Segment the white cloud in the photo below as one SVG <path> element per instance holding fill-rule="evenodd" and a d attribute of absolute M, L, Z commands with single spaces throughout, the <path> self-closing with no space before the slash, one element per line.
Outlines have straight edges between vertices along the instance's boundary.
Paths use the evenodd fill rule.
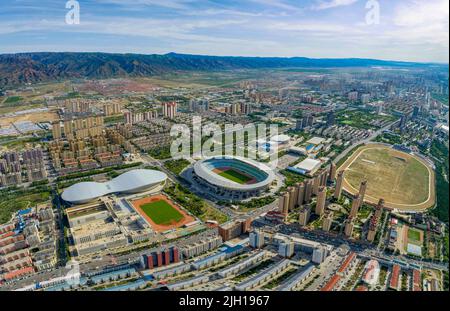
<path fill-rule="evenodd" d="M 411 1 L 407 3 L 403 3 L 397 6 L 393 20 L 394 27 L 389 33 L 400 41 L 424 45 L 433 44 L 441 47 L 448 48 L 449 44 L 449 4 L 448 0 L 430 0 L 426 1 Z"/>
<path fill-rule="evenodd" d="M 190 0 L 96 0 L 97 2 L 115 4 L 125 6 L 140 6 L 144 5 L 149 6 L 157 6 L 172 9 L 186 9 L 188 8 L 188 4 L 194 2 Z"/>
<path fill-rule="evenodd" d="M 274 7 L 290 11 L 298 11 L 301 9 L 300 8 L 287 3 L 281 0 L 248 0 L 248 1 L 259 4 L 261 5 Z"/>
<path fill-rule="evenodd" d="M 319 1 L 318 4 L 313 7 L 313 9 L 320 10 L 322 10 L 334 8 L 343 6 L 347 6 L 355 3 L 359 0 L 333 0 L 329 1 Z"/>
<path fill-rule="evenodd" d="M 449 4 L 448 0 L 429 0 L 425 1 L 411 1 L 408 3 L 404 3 L 398 6 L 396 10 L 396 14 L 394 19 L 394 23 L 398 26 L 415 26 L 429 24 L 448 24 L 449 18 Z"/>

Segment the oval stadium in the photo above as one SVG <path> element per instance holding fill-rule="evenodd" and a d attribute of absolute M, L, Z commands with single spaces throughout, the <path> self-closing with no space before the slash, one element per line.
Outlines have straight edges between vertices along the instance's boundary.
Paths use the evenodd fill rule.
<path fill-rule="evenodd" d="M 194 166 L 194 178 L 208 188 L 221 196 L 232 196 L 235 198 L 245 198 L 259 194 L 269 188 L 275 177 L 273 171 L 266 165 L 246 158 L 227 156 L 221 156 L 205 159 L 197 162 Z"/>
<path fill-rule="evenodd" d="M 143 192 L 151 189 L 166 181 L 167 177 L 165 173 L 156 170 L 138 169 L 124 173 L 117 177 L 105 183 L 91 182 L 82 182 L 75 184 L 64 190 L 61 196 L 64 201 L 74 204 L 83 204 L 89 202 L 106 195 L 115 193 L 128 194 Z"/>

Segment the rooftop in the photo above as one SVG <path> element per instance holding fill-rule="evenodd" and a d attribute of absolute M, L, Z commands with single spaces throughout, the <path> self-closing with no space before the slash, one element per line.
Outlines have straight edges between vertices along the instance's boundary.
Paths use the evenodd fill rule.
<path fill-rule="evenodd" d="M 81 182 L 71 186 L 64 191 L 62 195 L 62 200 L 75 204 L 81 204 L 86 203 L 108 194 L 117 193 L 136 193 L 145 190 L 166 180 L 168 176 L 164 173 L 156 170 L 137 169 L 135 170 L 129 171 L 105 183 L 91 182 Z"/>

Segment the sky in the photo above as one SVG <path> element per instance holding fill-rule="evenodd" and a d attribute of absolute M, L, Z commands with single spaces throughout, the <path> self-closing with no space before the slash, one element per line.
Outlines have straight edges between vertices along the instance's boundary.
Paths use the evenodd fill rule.
<path fill-rule="evenodd" d="M 71 10 L 66 8 L 67 0 L 0 0 L 0 53 L 34 52 L 43 51 L 59 52 L 64 51 L 158 54 L 171 52 L 193 54 L 229 56 L 268 56 L 287 57 L 300 56 L 316 58 L 371 58 L 393 60 L 449 63 L 449 0 L 78 0 L 80 11 L 80 24 L 66 23 L 66 14 Z"/>

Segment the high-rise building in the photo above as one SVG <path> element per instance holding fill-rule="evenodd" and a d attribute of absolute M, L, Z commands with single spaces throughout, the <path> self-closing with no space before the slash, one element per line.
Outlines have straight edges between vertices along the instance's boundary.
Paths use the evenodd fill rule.
<path fill-rule="evenodd" d="M 155 110 L 148 110 L 150 111 L 140 112 L 134 112 L 128 111 L 124 112 L 125 122 L 127 124 L 133 124 L 154 119 L 158 118 L 158 112 Z"/>
<path fill-rule="evenodd" d="M 353 92 L 349 92 L 348 95 L 348 99 L 351 101 L 357 101 L 358 99 L 358 92 L 356 91 L 351 91 Z"/>
<path fill-rule="evenodd" d="M 382 114 L 383 110 L 383 106 L 384 105 L 380 104 L 376 107 L 376 111 L 377 115 L 378 115 Z"/>
<path fill-rule="evenodd" d="M 297 204 L 298 206 L 302 206 L 304 201 L 305 195 L 305 184 L 302 182 L 297 185 L 298 193 Z"/>
<path fill-rule="evenodd" d="M 361 198 L 359 195 L 355 195 L 352 202 L 351 210 L 349 215 L 353 218 L 356 217 L 359 210 Z"/>
<path fill-rule="evenodd" d="M 308 127 L 312 127 L 314 124 L 314 116 L 312 114 L 308 114 L 304 116 L 303 119 L 304 126 Z"/>
<path fill-rule="evenodd" d="M 378 203 L 376 208 L 376 212 L 375 214 L 379 216 L 381 216 L 382 211 L 384 208 L 385 200 L 381 198 Z"/>
<path fill-rule="evenodd" d="M 372 242 L 375 240 L 376 234 L 376 230 L 373 230 L 369 229 L 367 235 L 367 241 Z"/>
<path fill-rule="evenodd" d="M 334 198 L 337 200 L 339 200 L 341 196 L 342 192 L 343 183 L 344 175 L 344 171 L 340 171 L 337 175 L 336 185 L 335 187 Z"/>
<path fill-rule="evenodd" d="M 404 113 L 401 117 L 399 125 L 400 131 L 404 132 L 403 131 L 405 130 L 407 121 L 407 115 L 405 114 Z"/>
<path fill-rule="evenodd" d="M 296 207 L 298 198 L 298 191 L 297 187 L 289 187 L 288 189 L 290 197 L 289 201 L 289 210 L 291 211 Z"/>
<path fill-rule="evenodd" d="M 164 117 L 172 119 L 173 118 L 177 115 L 177 103 L 175 102 L 166 102 L 162 104 L 163 110 L 163 115 Z"/>
<path fill-rule="evenodd" d="M 321 175 L 317 175 L 319 176 L 314 177 L 312 181 L 313 183 L 312 193 L 317 196 L 318 194 L 321 183 Z"/>
<path fill-rule="evenodd" d="M 323 170 L 320 174 L 319 176 L 320 180 L 320 186 L 326 186 L 327 184 L 328 175 L 328 171 L 327 170 Z"/>
<path fill-rule="evenodd" d="M 109 116 L 116 115 L 121 113 L 121 107 L 120 103 L 115 102 L 113 103 L 106 103 L 103 105 L 103 109 L 105 116 Z"/>
<path fill-rule="evenodd" d="M 371 99 L 371 95 L 369 94 L 362 94 L 361 97 L 361 101 L 363 104 L 367 104 L 370 100 Z"/>
<path fill-rule="evenodd" d="M 263 231 L 259 230 L 254 230 L 256 231 L 250 232 L 249 237 L 250 246 L 254 248 L 261 248 L 264 246 L 265 242 L 265 234 Z"/>
<path fill-rule="evenodd" d="M 240 112 L 243 114 L 247 115 L 251 113 L 251 105 L 248 103 L 240 103 Z"/>
<path fill-rule="evenodd" d="M 305 198 L 304 202 L 306 203 L 310 203 L 311 201 L 312 192 L 313 188 L 313 184 L 311 180 L 309 180 L 305 182 Z"/>
<path fill-rule="evenodd" d="M 304 128 L 303 125 L 303 119 L 297 119 L 296 122 L 296 130 L 302 130 Z"/>
<path fill-rule="evenodd" d="M 314 248 L 311 261 L 314 263 L 319 264 L 323 263 L 327 257 L 328 253 L 328 249 L 323 246 L 318 246 L 320 247 Z"/>
<path fill-rule="evenodd" d="M 52 122 L 52 133 L 53 139 L 58 139 L 62 138 L 62 133 L 60 121 L 59 120 L 57 121 Z"/>
<path fill-rule="evenodd" d="M 372 243 L 375 239 L 379 222 L 380 222 L 382 216 L 384 205 L 384 200 L 380 199 L 376 207 L 375 208 L 375 212 L 370 219 L 368 232 L 367 235 L 367 240 Z"/>
<path fill-rule="evenodd" d="M 286 217 L 287 217 L 289 210 L 290 200 L 290 196 L 289 192 L 287 192 L 283 194 L 280 195 L 278 203 L 279 211 Z"/>
<path fill-rule="evenodd" d="M 412 115 L 412 119 L 413 117 L 414 119 L 418 117 L 420 112 L 420 107 L 418 106 L 414 106 Z"/>
<path fill-rule="evenodd" d="M 335 123 L 335 116 L 334 111 L 330 111 L 329 113 L 328 111 L 326 122 L 326 126 L 329 127 L 333 126 Z"/>
<path fill-rule="evenodd" d="M 209 101 L 205 99 L 195 100 L 197 99 L 191 99 L 189 103 L 189 110 L 192 112 L 200 113 L 205 112 L 209 110 Z"/>
<path fill-rule="evenodd" d="M 235 238 L 239 236 L 244 233 L 243 230 L 244 228 L 242 220 L 237 220 L 230 222 L 220 225 L 218 229 L 219 235 L 222 237 L 223 241 L 227 241 Z"/>
<path fill-rule="evenodd" d="M 359 206 L 357 207 L 361 207 L 364 202 L 365 195 L 367 188 L 367 182 L 366 180 L 361 182 L 359 192 L 358 194 L 360 199 Z"/>
<path fill-rule="evenodd" d="M 299 215 L 299 225 L 301 226 L 305 226 L 307 225 L 309 221 L 310 215 L 311 210 L 310 207 L 305 207 L 301 209 Z"/>
<path fill-rule="evenodd" d="M 333 212 L 328 212 L 324 218 L 322 225 L 322 230 L 326 231 L 326 232 L 330 231 L 333 221 Z"/>
<path fill-rule="evenodd" d="M 352 237 L 353 232 L 354 228 L 354 222 L 352 218 L 349 218 L 344 222 L 345 226 L 345 230 L 344 230 L 346 238 L 347 237 Z"/>
<path fill-rule="evenodd" d="M 309 127 L 312 127 L 314 123 L 314 116 L 311 114 L 305 114 L 301 119 L 297 119 L 296 124 L 296 129 L 298 130 L 302 130 Z"/>
<path fill-rule="evenodd" d="M 336 165 L 333 161 L 332 163 L 331 161 L 330 168 L 328 176 L 328 181 L 330 182 L 334 182 L 334 181 L 336 177 L 336 169 L 337 171 Z"/>
<path fill-rule="evenodd" d="M 320 216 L 323 215 L 324 211 L 325 211 L 326 195 L 327 191 L 326 187 L 320 187 L 318 192 L 316 206 L 315 210 L 315 214 Z"/>
<path fill-rule="evenodd" d="M 295 246 L 293 241 L 289 239 L 284 240 L 280 241 L 278 250 L 278 254 L 283 257 L 286 258 L 291 258 L 294 254 L 294 246 Z"/>

